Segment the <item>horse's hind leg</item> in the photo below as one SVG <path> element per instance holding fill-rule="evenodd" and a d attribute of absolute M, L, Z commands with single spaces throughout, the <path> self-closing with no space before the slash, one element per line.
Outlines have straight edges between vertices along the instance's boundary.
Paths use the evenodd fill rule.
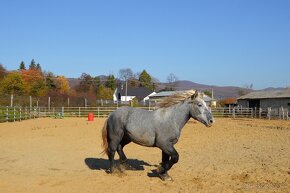
<path fill-rule="evenodd" d="M 161 165 L 159 169 L 159 174 L 161 179 L 164 180 L 172 180 L 172 179 L 167 173 L 168 169 L 169 171 L 173 165 L 178 162 L 179 156 L 179 155 L 173 146 L 167 149 L 163 150 L 162 151 L 162 161 Z"/>
<path fill-rule="evenodd" d="M 121 142 L 118 146 L 117 151 L 119 155 L 120 159 L 120 164 L 121 164 L 123 169 L 133 170 L 136 168 L 134 168 L 127 163 L 127 158 L 123 150 L 124 146 L 131 142 L 131 140 L 127 139 L 129 138 L 124 137 Z"/>
<path fill-rule="evenodd" d="M 118 146 L 117 151 L 119 155 L 121 164 L 126 162 L 127 160 L 127 158 L 123 150 L 124 146 L 131 142 L 131 140 L 125 136 L 124 136 L 119 145 Z"/>
<path fill-rule="evenodd" d="M 114 133 L 115 134 L 111 134 L 109 137 L 110 141 L 109 139 L 108 151 L 108 155 L 110 163 L 110 167 L 108 172 L 111 173 L 113 173 L 115 168 L 114 160 L 115 152 L 119 150 L 118 149 L 120 142 L 122 138 L 122 134 L 117 135 Z"/>

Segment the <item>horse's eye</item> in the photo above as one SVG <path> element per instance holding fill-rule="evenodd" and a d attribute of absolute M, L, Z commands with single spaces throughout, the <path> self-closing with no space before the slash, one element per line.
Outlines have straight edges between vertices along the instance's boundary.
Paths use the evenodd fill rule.
<path fill-rule="evenodd" d="M 202 107 L 202 104 L 200 103 L 198 103 L 198 107 Z"/>

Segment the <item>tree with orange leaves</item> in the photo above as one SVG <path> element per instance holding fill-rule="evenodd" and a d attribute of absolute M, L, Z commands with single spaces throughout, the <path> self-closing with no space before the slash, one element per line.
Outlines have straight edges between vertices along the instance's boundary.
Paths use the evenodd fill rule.
<path fill-rule="evenodd" d="M 56 79 L 56 87 L 57 91 L 61 94 L 69 94 L 70 90 L 70 88 L 68 80 L 63 76 L 58 76 Z"/>
<path fill-rule="evenodd" d="M 25 70 L 21 70 L 21 74 L 24 84 L 24 88 L 26 93 L 33 96 L 43 96 L 47 93 L 48 89 L 45 83 L 45 79 L 43 73 L 35 68 L 30 68 L 32 69 Z"/>

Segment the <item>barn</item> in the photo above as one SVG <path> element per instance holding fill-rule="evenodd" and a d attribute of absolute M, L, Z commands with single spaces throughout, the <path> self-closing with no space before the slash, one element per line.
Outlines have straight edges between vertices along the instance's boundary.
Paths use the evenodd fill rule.
<path fill-rule="evenodd" d="M 134 99 L 137 99 L 139 103 L 145 104 L 149 99 L 149 96 L 156 94 L 156 92 L 152 91 L 149 89 L 145 87 L 140 87 L 136 88 L 128 87 L 127 90 L 127 95 L 126 93 L 126 89 L 122 86 L 120 86 L 116 88 L 113 95 L 113 99 L 115 103 L 118 101 L 122 103 L 127 103 Z"/>
<path fill-rule="evenodd" d="M 249 108 L 268 108 L 270 107 L 274 109 L 284 107 L 282 108 L 290 110 L 290 88 L 286 88 L 288 89 L 279 90 L 263 91 L 252 92 L 248 94 L 242 96 L 238 98 L 238 105 L 241 106 Z"/>

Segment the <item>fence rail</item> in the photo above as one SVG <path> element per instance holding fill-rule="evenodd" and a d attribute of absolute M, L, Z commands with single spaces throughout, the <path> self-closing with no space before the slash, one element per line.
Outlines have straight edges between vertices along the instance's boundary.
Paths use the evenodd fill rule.
<path fill-rule="evenodd" d="M 0 107 L 0 122 L 12 122 L 43 117 L 52 117 L 56 118 L 71 117 L 87 117 L 89 113 L 93 113 L 95 117 L 106 117 L 112 112 L 119 107 L 54 107 L 50 108 L 44 107 Z M 215 108 L 211 109 L 212 113 L 214 117 L 222 117 L 243 118 L 280 119 L 289 120 L 289 109 L 279 108 L 275 109 L 269 108 L 265 109 L 259 108 L 246 108 L 237 107 L 233 108 Z M 138 107 L 147 110 L 155 110 L 155 107 Z"/>

